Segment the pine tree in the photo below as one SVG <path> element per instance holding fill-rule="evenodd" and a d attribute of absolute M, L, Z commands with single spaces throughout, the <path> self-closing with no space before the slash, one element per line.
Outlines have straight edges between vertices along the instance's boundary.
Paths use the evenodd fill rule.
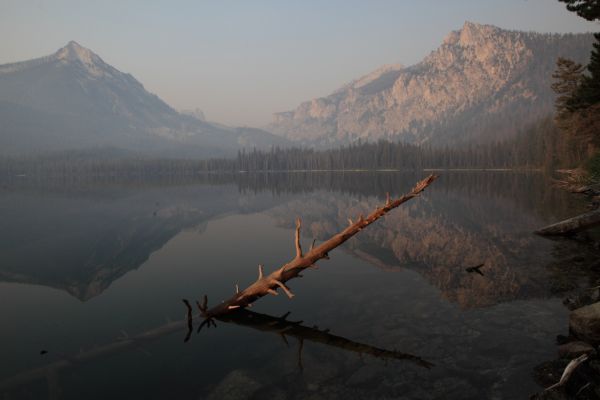
<path fill-rule="evenodd" d="M 587 67 L 587 71 L 589 74 L 584 77 L 579 94 L 580 101 L 584 107 L 588 107 L 600 103 L 600 33 L 596 33 L 595 36 L 596 41 L 593 45 L 593 49 L 591 53 L 590 61 Z"/>
<path fill-rule="evenodd" d="M 600 33 L 596 33 L 589 64 L 587 66 L 587 74 L 583 75 L 576 92 L 572 93 L 571 98 L 566 100 L 566 109 L 570 112 L 570 116 L 558 109 L 559 105 L 557 101 L 557 121 L 568 115 L 569 126 L 568 131 L 576 133 L 579 138 L 583 139 L 582 143 L 577 143 L 578 151 L 582 151 L 590 156 L 594 154 L 600 146 Z M 589 21 L 600 21 L 600 0 L 559 0 L 567 5 L 568 10 Z M 600 157 L 599 153 L 596 157 Z"/>
<path fill-rule="evenodd" d="M 556 115 L 557 122 L 561 122 L 568 118 L 575 109 L 579 108 L 579 100 L 576 95 L 579 93 L 583 78 L 583 74 L 584 66 L 566 58 L 559 57 L 557 61 L 557 68 L 552 76 L 555 81 L 551 87 L 558 96 L 555 101 Z"/>
<path fill-rule="evenodd" d="M 600 18 L 600 0 L 559 0 L 559 1 L 567 4 L 567 9 L 572 12 L 576 12 L 578 16 L 590 21 L 599 20 Z"/>

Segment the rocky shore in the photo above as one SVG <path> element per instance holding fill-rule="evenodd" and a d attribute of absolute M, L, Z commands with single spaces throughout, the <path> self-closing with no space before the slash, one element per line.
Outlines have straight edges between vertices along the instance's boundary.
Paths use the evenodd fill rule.
<path fill-rule="evenodd" d="M 530 397 L 539 400 L 587 399 L 600 399 L 600 278 L 600 258 L 584 267 L 591 278 L 587 287 L 576 289 L 562 301 L 570 311 L 568 336 L 557 335 L 557 358 L 543 363 L 537 366 L 534 373 L 536 381 L 546 389 Z M 600 208 L 600 191 L 598 185 L 572 187 L 568 188 L 572 192 L 588 196 L 590 203 L 589 208 L 593 210 Z M 600 250 L 600 236 L 596 230 L 573 236 L 568 240 L 579 240 L 586 243 L 595 250 Z"/>

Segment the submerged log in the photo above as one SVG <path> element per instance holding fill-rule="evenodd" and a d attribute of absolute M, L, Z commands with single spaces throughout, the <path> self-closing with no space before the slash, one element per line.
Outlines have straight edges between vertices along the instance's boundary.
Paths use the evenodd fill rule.
<path fill-rule="evenodd" d="M 545 227 L 534 232 L 543 236 L 556 236 L 573 234 L 596 226 L 600 226 L 600 209 L 594 210 L 562 221 Z"/>
<path fill-rule="evenodd" d="M 350 219 L 348 227 L 316 247 L 313 244 L 307 253 L 303 253 L 300 241 L 301 219 L 296 219 L 295 243 L 296 255 L 294 259 L 273 272 L 267 276 L 264 275 L 263 265 L 259 265 L 257 280 L 241 292 L 237 287 L 234 296 L 209 309 L 207 305 L 207 299 L 205 295 L 202 304 L 197 302 L 198 308 L 206 320 L 200 325 L 199 330 L 204 326 L 214 324 L 214 318 L 218 317 L 240 308 L 244 308 L 249 306 L 258 299 L 268 294 L 277 295 L 280 288 L 291 299 L 294 295 L 285 282 L 297 277 L 301 277 L 300 273 L 307 268 L 316 268 L 315 263 L 320 260 L 329 258 L 329 252 L 342 244 L 362 230 L 385 215 L 390 211 L 404 203 L 416 197 L 428 187 L 438 176 L 432 174 L 416 184 L 410 192 L 395 200 L 391 199 L 388 193 L 385 205 L 378 207 L 366 217 L 360 215 L 355 222 Z"/>
<path fill-rule="evenodd" d="M 16 375 L 0 381 L 0 393 L 36 380 L 45 378 L 49 380 L 54 379 L 57 372 L 61 370 L 80 366 L 97 358 L 133 348 L 137 348 L 147 342 L 153 341 L 167 335 L 184 329 L 186 323 L 185 319 L 180 321 L 170 322 L 166 324 L 131 337 L 125 334 L 116 341 L 86 350 L 82 350 L 78 353 L 58 360 L 46 365 L 23 372 Z"/>
<path fill-rule="evenodd" d="M 145 344 L 176 332 L 180 332 L 187 328 L 187 333 L 184 341 L 188 341 L 192 332 L 193 320 L 202 319 L 201 315 L 192 315 L 188 306 L 187 319 L 168 323 L 134 336 L 125 335 L 113 342 L 83 350 L 78 353 L 67 356 L 43 366 L 31 369 L 0 381 L 0 397 L 11 390 L 38 380 L 46 379 L 50 389 L 54 391 L 54 386 L 61 371 L 82 366 L 97 359 L 127 350 L 140 349 Z M 433 364 L 415 355 L 375 347 L 347 339 L 343 337 L 329 334 L 327 330 L 306 327 L 301 325 L 302 321 L 290 321 L 286 319 L 289 313 L 281 317 L 270 316 L 265 314 L 253 313 L 247 310 L 239 310 L 223 316 L 219 321 L 252 328 L 264 332 L 275 333 L 279 335 L 285 340 L 285 336 L 294 337 L 301 341 L 306 340 L 320 343 L 347 351 L 369 355 L 377 358 L 409 361 L 426 368 L 431 368 Z M 186 308 L 189 303 L 185 299 Z"/>

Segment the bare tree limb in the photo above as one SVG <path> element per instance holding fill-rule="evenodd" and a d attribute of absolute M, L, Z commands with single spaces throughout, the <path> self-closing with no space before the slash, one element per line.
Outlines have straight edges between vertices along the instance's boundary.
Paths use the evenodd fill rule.
<path fill-rule="evenodd" d="M 259 264 L 258 267 L 258 280 L 259 280 L 263 279 L 264 275 L 264 269 L 262 264 Z M 238 292 L 239 294 L 239 291 Z"/>
<path fill-rule="evenodd" d="M 296 221 L 295 240 L 296 254 L 296 258 L 298 259 L 302 258 L 302 252 L 300 236 L 301 222 L 300 218 L 297 218 Z"/>
<path fill-rule="evenodd" d="M 577 367 L 588 359 L 588 354 L 584 354 L 570 361 L 566 367 L 559 381 L 544 390 L 547 391 L 563 385 L 568 381 L 573 373 L 577 368 Z"/>
<path fill-rule="evenodd" d="M 296 219 L 295 240 L 296 255 L 294 259 L 273 272 L 267 276 L 264 275 L 263 267 L 259 264 L 259 275 L 257 280 L 245 289 L 237 292 L 234 296 L 207 310 L 205 295 L 203 307 L 198 306 L 202 314 L 208 321 L 236 309 L 247 307 L 258 299 L 268 294 L 276 295 L 279 287 L 292 299 L 293 295 L 285 283 L 290 280 L 299 276 L 302 271 L 310 267 L 316 267 L 315 263 L 322 259 L 329 259 L 328 253 L 342 244 L 366 227 L 379 219 L 402 204 L 416 197 L 432 183 L 438 177 L 432 174 L 417 183 L 410 192 L 397 199 L 393 200 L 387 194 L 385 205 L 378 207 L 365 218 L 361 215 L 355 222 L 349 220 L 349 226 L 316 247 L 312 246 L 308 253 L 303 254 L 300 241 L 301 223 L 300 217 Z"/>

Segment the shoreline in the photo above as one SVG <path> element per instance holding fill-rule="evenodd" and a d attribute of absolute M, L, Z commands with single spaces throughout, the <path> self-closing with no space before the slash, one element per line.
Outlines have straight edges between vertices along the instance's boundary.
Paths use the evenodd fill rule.
<path fill-rule="evenodd" d="M 581 267 L 577 272 L 585 271 L 588 278 L 587 284 L 581 282 L 578 286 L 565 293 L 562 302 L 564 306 L 569 312 L 569 318 L 567 322 L 568 336 L 559 334 L 556 339 L 557 355 L 554 359 L 543 362 L 534 368 L 535 380 L 544 388 L 530 398 L 537 400 L 564 400 L 577 397 L 581 394 L 586 398 L 595 398 L 600 390 L 600 362 L 600 348 L 597 341 L 598 332 L 594 332 L 593 328 L 599 321 L 598 316 L 594 317 L 595 310 L 600 310 L 600 279 L 597 274 L 595 282 L 591 282 L 600 267 L 600 261 L 596 260 Z M 597 253 L 600 249 L 600 242 L 596 231 L 591 227 L 591 234 L 585 231 L 569 236 L 556 237 L 548 240 L 576 240 L 587 246 L 590 252 Z M 568 186 L 561 188 L 573 195 L 586 195 L 590 210 L 597 208 L 598 204 L 594 202 L 594 195 L 581 191 L 574 191 Z M 572 170 L 555 170 L 555 173 L 572 174 Z M 571 368 L 571 374 L 567 375 L 567 371 Z"/>

